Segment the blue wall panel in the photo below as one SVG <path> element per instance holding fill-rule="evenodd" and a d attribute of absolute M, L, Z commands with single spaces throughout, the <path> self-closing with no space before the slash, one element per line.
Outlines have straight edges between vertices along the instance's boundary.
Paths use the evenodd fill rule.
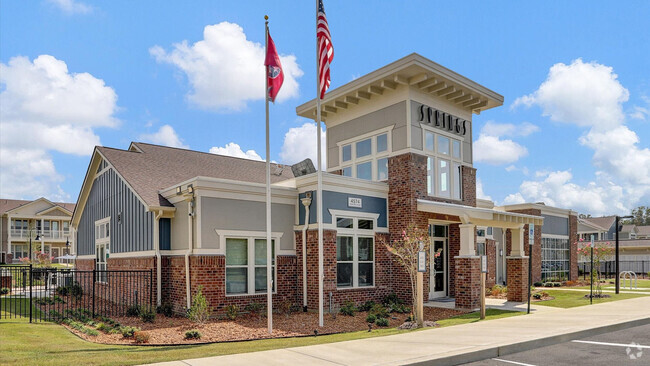
<path fill-rule="evenodd" d="M 323 200 L 324 204 L 323 217 L 323 223 L 331 223 L 333 219 L 328 209 L 342 210 L 346 211 L 370 213 L 375 213 L 379 214 L 377 221 L 377 227 L 387 227 L 387 199 L 361 195 L 327 191 L 323 191 Z M 317 207 L 316 192 L 312 191 L 312 202 L 310 208 L 309 223 L 317 223 Z M 306 193 L 300 194 L 298 203 L 299 207 L 299 226 L 304 224 L 305 209 L 300 200 L 306 196 Z M 362 198 L 362 208 L 358 208 L 348 207 L 348 197 Z"/>

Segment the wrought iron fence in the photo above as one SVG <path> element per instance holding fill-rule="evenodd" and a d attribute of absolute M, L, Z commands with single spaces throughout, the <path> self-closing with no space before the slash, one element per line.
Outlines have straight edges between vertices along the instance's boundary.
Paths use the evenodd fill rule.
<path fill-rule="evenodd" d="M 649 278 L 650 266 L 650 260 L 644 260 L 634 261 L 626 260 L 621 260 L 619 263 L 619 272 L 628 271 L 636 273 L 639 278 Z M 605 261 L 600 263 L 600 268 L 599 270 L 602 276 L 606 278 L 614 278 L 616 275 L 616 268 L 615 261 Z M 591 266 L 590 262 L 579 262 L 578 265 L 579 274 L 585 279 L 589 276 Z"/>
<path fill-rule="evenodd" d="M 0 320 L 29 317 L 30 321 L 59 321 L 71 312 L 83 311 L 94 316 L 115 317 L 125 316 L 129 308 L 140 307 L 153 307 L 153 270 L 83 270 L 55 268 L 35 268 L 31 265 L 0 265 Z"/>

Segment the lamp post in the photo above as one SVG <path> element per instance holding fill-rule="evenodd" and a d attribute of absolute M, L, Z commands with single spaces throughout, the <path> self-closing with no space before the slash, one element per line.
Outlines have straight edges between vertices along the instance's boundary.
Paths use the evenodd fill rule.
<path fill-rule="evenodd" d="M 621 219 L 630 219 L 634 216 L 616 216 L 615 225 L 616 230 L 615 233 L 615 270 L 616 274 L 615 283 L 615 293 L 619 295 L 620 289 L 619 273 L 620 269 L 619 264 L 620 260 L 619 251 L 619 233 L 623 227 L 619 223 Z"/>
<path fill-rule="evenodd" d="M 30 229 L 29 234 L 30 241 L 29 244 L 29 258 L 30 264 L 33 258 L 32 255 L 32 234 L 34 231 L 34 229 Z M 40 234 L 37 233 L 36 238 L 35 236 L 34 240 L 40 240 Z"/>

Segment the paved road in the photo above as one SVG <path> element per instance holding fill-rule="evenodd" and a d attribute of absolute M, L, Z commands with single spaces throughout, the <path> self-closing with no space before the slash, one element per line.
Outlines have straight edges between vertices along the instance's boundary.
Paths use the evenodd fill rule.
<path fill-rule="evenodd" d="M 650 324 L 619 331 L 607 333 L 596 336 L 527 351 L 472 363 L 465 365 L 480 366 L 488 366 L 529 365 L 533 366 L 560 365 L 583 365 L 596 366 L 629 365 L 633 366 L 650 365 Z M 633 343 L 638 344 L 641 348 L 628 346 Z"/>

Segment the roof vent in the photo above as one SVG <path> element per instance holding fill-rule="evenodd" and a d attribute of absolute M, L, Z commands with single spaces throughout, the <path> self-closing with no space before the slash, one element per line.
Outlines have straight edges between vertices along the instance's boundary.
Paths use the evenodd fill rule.
<path fill-rule="evenodd" d="M 308 158 L 304 160 L 291 166 L 291 167 L 294 177 L 298 177 L 314 173 L 316 172 L 316 170 L 312 162 L 309 158 Z"/>
<path fill-rule="evenodd" d="M 279 164 L 276 164 L 275 168 L 273 172 L 273 174 L 277 176 L 281 176 L 283 172 L 284 168 L 284 167 Z"/>

